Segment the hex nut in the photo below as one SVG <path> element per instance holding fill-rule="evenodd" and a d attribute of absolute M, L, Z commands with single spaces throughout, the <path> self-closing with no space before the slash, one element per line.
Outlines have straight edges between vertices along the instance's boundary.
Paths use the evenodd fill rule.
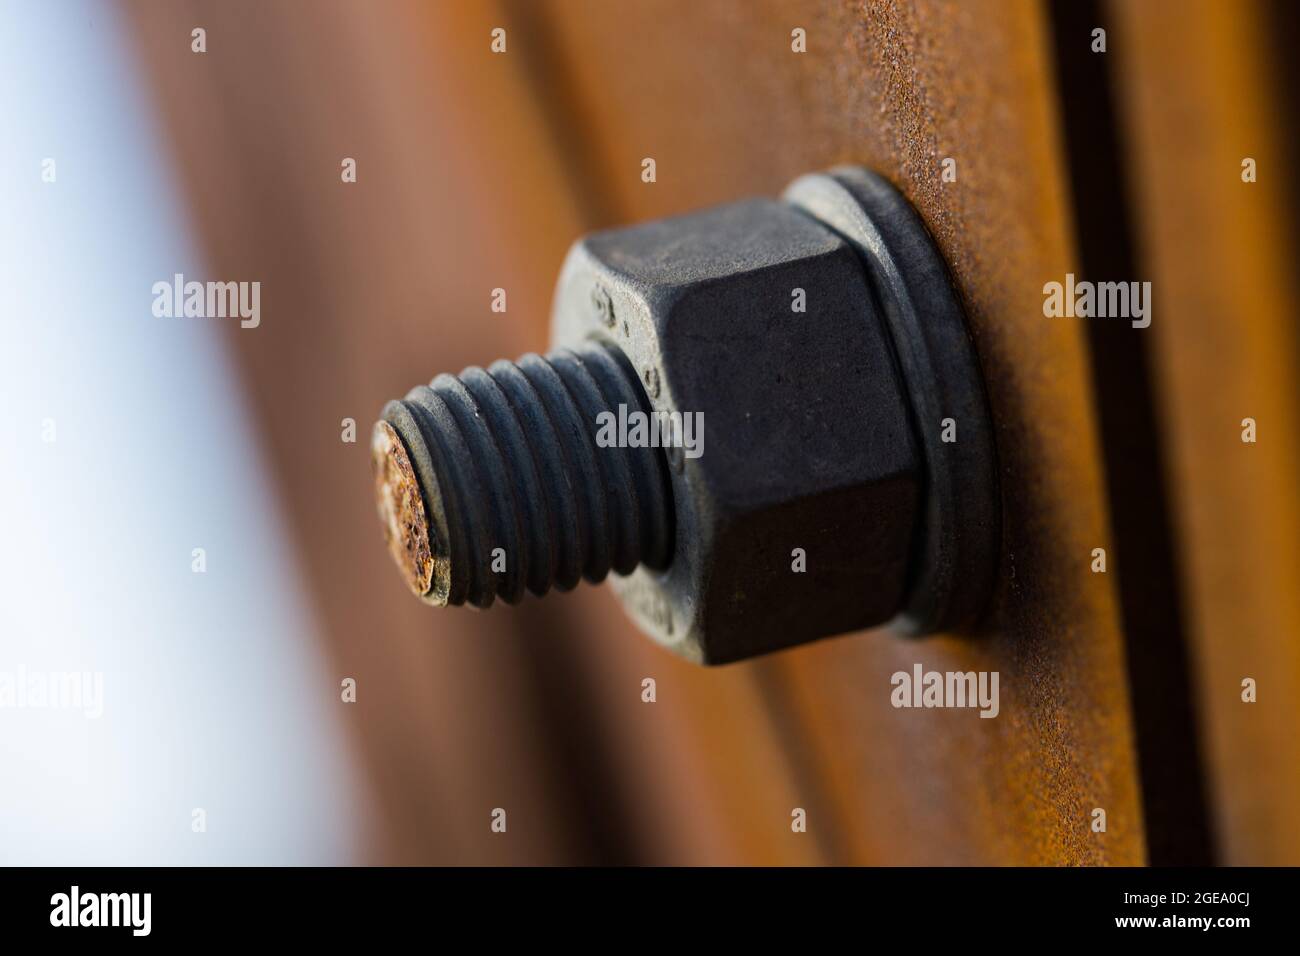
<path fill-rule="evenodd" d="M 637 369 L 655 370 L 654 410 L 702 414 L 704 443 L 699 458 L 676 454 L 670 469 L 676 522 L 675 553 L 662 572 L 642 567 L 613 584 L 642 628 L 663 644 L 692 660 L 715 665 L 887 621 L 902 607 L 923 490 L 923 460 L 909 422 L 910 408 L 886 329 L 855 249 L 811 216 L 779 201 L 751 200 L 668 220 L 590 235 L 572 248 L 560 276 L 553 313 L 553 345 L 564 348 L 597 338 L 617 345 Z M 623 321 L 613 330 L 594 316 L 590 301 L 602 289 Z M 806 311 L 794 311 L 800 289 Z"/>

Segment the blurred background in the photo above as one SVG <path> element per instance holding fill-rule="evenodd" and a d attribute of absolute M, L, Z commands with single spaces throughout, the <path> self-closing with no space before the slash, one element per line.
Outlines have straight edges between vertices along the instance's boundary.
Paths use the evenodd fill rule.
<path fill-rule="evenodd" d="M 1296 321 L 1295 11 L 1286 1 L 1162 0 L 1130 2 L 710 0 L 282 0 L 62 2 L 1 5 L 0 277 L 9 304 L 0 326 L 0 675 L 101 674 L 102 713 L 0 702 L 0 863 L 907 864 L 1300 863 L 1300 557 L 1295 493 L 1300 410 Z M 843 162 L 870 164 L 900 185 L 926 217 L 965 294 L 997 426 L 1006 514 L 998 593 L 981 634 L 908 641 L 884 632 L 849 636 L 711 671 L 678 661 L 637 634 L 606 587 L 481 612 L 431 609 L 412 599 L 387 557 L 372 503 L 366 437 L 383 402 L 438 373 L 546 348 L 550 293 L 566 248 L 585 231 L 778 191 L 796 175 Z M 1042 285 L 1067 274 L 1153 282 L 1154 320 L 1147 331 L 1042 316 Z M 1001 717 L 890 707 L 889 674 L 913 667 L 1001 672 Z M 261 282 L 261 320 L 154 317 L 152 285 L 179 272 L 188 279 Z M 1090 572 L 1095 547 L 1111 555 L 1107 574 Z M 1258 680 L 1258 702 L 1241 702 L 1242 679 Z M 508 811 L 507 833 L 490 831 L 494 807 Z M 1241 442 L 1243 418 L 1257 420 L 1258 442 Z M 641 181 L 642 158 L 656 159 L 657 182 Z M 942 159 L 956 158 L 957 182 L 941 181 Z M 641 701 L 643 678 L 656 678 L 657 702 Z M 507 289 L 507 312 L 490 310 L 494 288 Z M 791 832 L 793 809 L 806 810 L 807 833 Z"/>

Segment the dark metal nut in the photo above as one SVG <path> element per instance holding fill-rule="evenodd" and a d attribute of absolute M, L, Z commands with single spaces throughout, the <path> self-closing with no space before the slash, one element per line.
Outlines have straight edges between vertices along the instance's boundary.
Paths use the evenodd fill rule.
<path fill-rule="evenodd" d="M 561 276 L 553 316 L 553 341 L 563 347 L 606 334 L 581 305 L 596 287 L 607 290 L 631 334 L 619 343 L 635 367 L 660 369 L 655 410 L 703 414 L 704 451 L 671 474 L 677 547 L 665 571 L 642 569 L 614 583 L 643 628 L 660 641 L 697 662 L 722 663 L 886 621 L 901 607 L 922 489 L 922 460 L 910 427 L 907 397 L 858 255 L 848 243 L 809 216 L 783 203 L 757 199 L 665 221 L 588 236 L 571 251 Z M 792 310 L 796 289 L 802 289 L 807 311 Z"/>

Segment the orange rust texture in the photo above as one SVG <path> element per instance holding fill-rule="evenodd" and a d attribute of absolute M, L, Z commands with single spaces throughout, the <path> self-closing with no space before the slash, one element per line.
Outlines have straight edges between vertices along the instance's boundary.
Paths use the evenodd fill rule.
<path fill-rule="evenodd" d="M 390 553 L 412 592 L 422 598 L 429 592 L 434 576 L 434 560 L 430 524 L 426 514 L 415 472 L 405 447 L 390 423 L 381 421 L 375 426 L 372 438 L 371 452 L 376 504 L 384 537 Z"/>
<path fill-rule="evenodd" d="M 551 60 L 565 71 L 550 89 L 583 138 L 569 149 L 589 151 L 611 220 L 641 220 L 750 194 L 773 194 L 798 173 L 839 162 L 864 162 L 886 172 L 916 202 L 953 265 L 968 301 L 996 418 L 1007 499 L 1006 554 L 991 632 L 980 641 L 948 638 L 912 643 L 882 634 L 838 640 L 727 671 L 750 679 L 791 760 L 792 788 L 835 828 L 822 850 L 832 860 L 866 862 L 1139 863 L 1145 855 L 1115 597 L 1110 579 L 1089 573 L 1090 549 L 1107 546 L 1108 534 L 1082 341 L 1077 326 L 1042 319 L 1042 283 L 1074 268 L 1044 18 L 1036 4 L 995 2 L 824 4 L 579 3 L 557 0 L 549 4 L 556 36 Z M 968 712 L 892 710 L 885 692 L 891 673 L 920 661 L 930 670 L 1000 670 L 1005 704 L 998 720 L 971 720 Z M 719 676 L 673 668 L 673 694 L 686 692 L 711 761 L 736 784 L 734 802 L 753 787 L 753 755 L 728 749 L 734 730 L 713 726 L 730 701 L 713 695 Z M 1094 806 L 1108 810 L 1108 833 L 1094 836 L 1087 823 Z M 809 53 L 790 53 L 790 31 L 806 28 Z M 640 182 L 640 162 L 649 155 L 657 161 L 657 183 Z M 940 159 L 957 159 L 958 183 L 942 183 Z M 629 656 L 606 641 L 593 654 Z"/>
<path fill-rule="evenodd" d="M 685 863 L 1139 863 L 1145 858 L 1113 583 L 1088 571 L 1089 551 L 1108 542 L 1079 330 L 1041 317 L 1041 284 L 1073 267 L 1042 11 L 1030 3 L 839 4 L 557 0 L 546 3 L 316 3 L 234 3 L 201 7 L 210 52 L 188 52 L 198 3 L 128 4 L 213 274 L 262 279 L 267 317 L 255 333 L 230 332 L 337 668 L 378 691 L 349 712 L 381 808 L 374 859 L 407 862 L 578 862 L 607 859 Z M 893 177 L 917 203 L 958 272 L 991 388 L 1007 496 L 1006 551 L 990 631 L 980 639 L 903 640 L 883 633 L 856 636 L 712 671 L 676 661 L 635 633 L 606 588 L 483 614 L 431 611 L 407 594 L 375 527 L 365 448 L 338 442 L 339 418 L 368 419 L 389 398 L 437 372 L 544 347 L 549 296 L 564 249 L 582 230 L 780 190 L 795 175 L 839 162 L 868 162 Z M 1001 716 L 890 708 L 890 673 L 918 662 L 937 670 L 993 669 L 1001 673 Z M 489 834 L 489 811 L 509 808 L 509 839 Z M 509 28 L 509 54 L 489 54 L 489 30 Z M 341 157 L 358 158 L 359 183 L 339 184 Z M 940 183 L 938 159 L 957 158 L 959 182 Z M 494 287 L 509 289 L 508 314 L 488 311 Z M 808 834 L 791 834 L 791 808 L 808 810 Z M 793 27 L 808 30 L 808 54 L 790 53 Z M 1092 808 L 1107 809 L 1108 833 L 1089 832 Z M 658 183 L 640 182 L 644 156 L 658 160 Z M 657 704 L 640 702 L 642 678 L 657 679 Z"/>
<path fill-rule="evenodd" d="M 1279 137 L 1285 103 L 1278 101 L 1266 5 L 1191 0 L 1151 0 L 1112 8 L 1123 31 L 1111 40 L 1120 63 L 1132 167 L 1129 172 L 1142 228 L 1140 238 L 1156 304 L 1151 328 L 1180 529 L 1201 712 L 1208 737 L 1210 780 L 1225 863 L 1292 866 L 1300 862 L 1300 646 L 1296 636 L 1300 615 L 1300 511 L 1296 494 L 1298 416 L 1295 383 L 1300 380 L 1294 223 L 1287 221 L 1297 207 L 1294 160 Z M 1258 422 L 1258 443 L 1241 443 L 1241 420 L 1250 416 Z M 1241 682 L 1247 676 L 1258 681 L 1258 703 L 1243 704 Z M 1242 183 L 1241 164 L 1246 156 L 1257 160 L 1258 182 Z"/>

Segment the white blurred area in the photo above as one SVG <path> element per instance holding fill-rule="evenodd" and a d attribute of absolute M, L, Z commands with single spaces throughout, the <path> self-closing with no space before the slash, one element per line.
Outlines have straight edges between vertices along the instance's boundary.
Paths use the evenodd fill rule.
<path fill-rule="evenodd" d="M 0 707 L 0 864 L 329 864 L 355 862 L 364 845 L 367 809 L 336 676 L 322 657 L 314 623 L 226 347 L 228 335 L 258 335 L 224 319 L 160 319 L 151 315 L 152 284 L 181 272 L 191 279 L 258 277 L 209 277 L 198 259 L 147 94 L 130 61 L 128 39 L 109 4 L 32 2 L 0 4 L 0 297 L 0 672 L 103 672 L 103 715 L 95 720 L 79 710 Z M 206 548 L 207 572 L 192 573 L 191 552 Z M 41 182 L 42 160 L 55 159 L 56 183 Z M 193 809 L 206 812 L 206 833 L 192 832 Z"/>

